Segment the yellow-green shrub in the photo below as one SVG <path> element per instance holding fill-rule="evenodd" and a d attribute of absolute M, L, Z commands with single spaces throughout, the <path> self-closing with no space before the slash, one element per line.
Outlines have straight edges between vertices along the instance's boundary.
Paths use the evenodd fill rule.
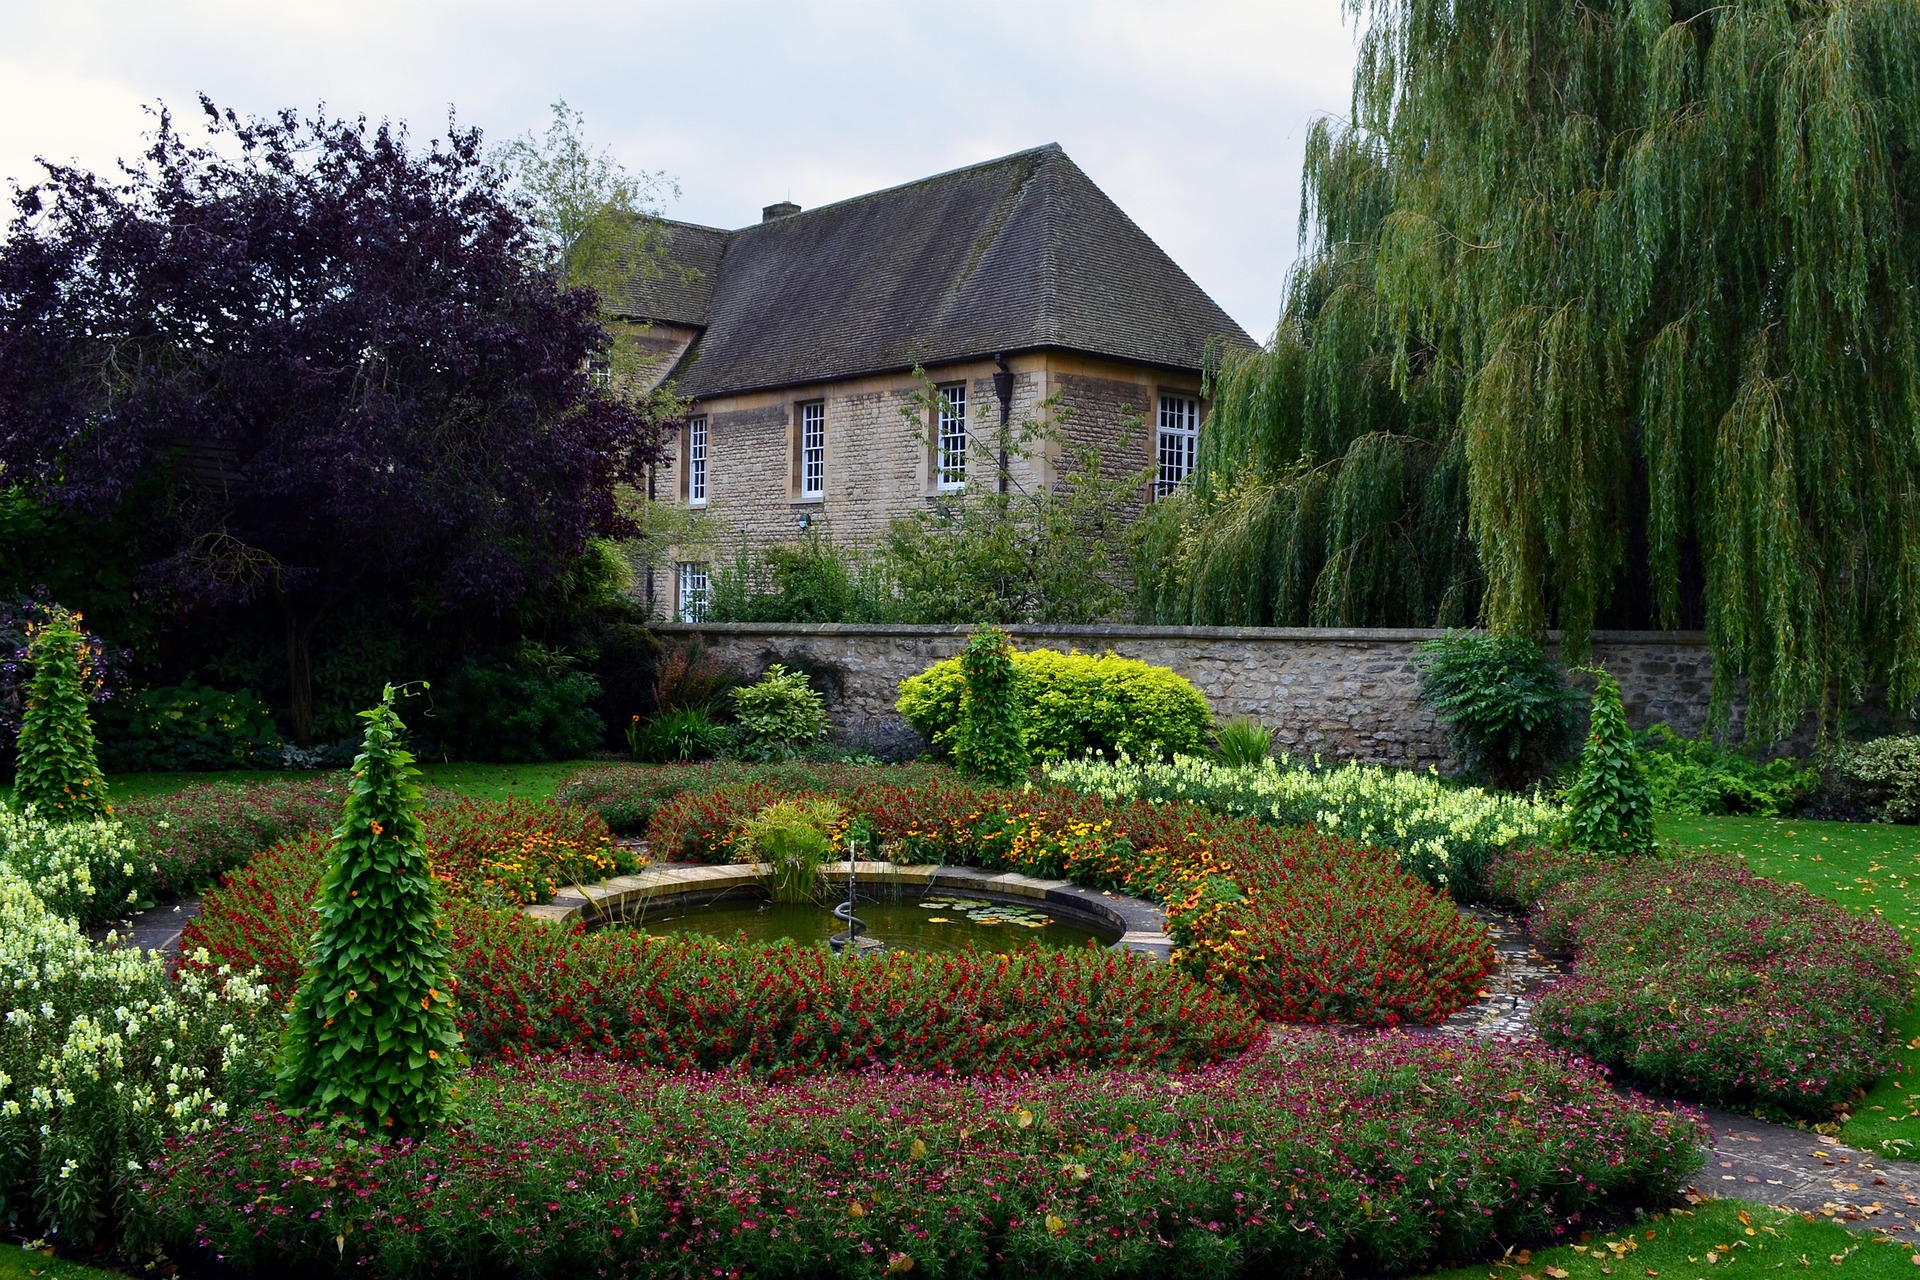
<path fill-rule="evenodd" d="M 1203 750 L 1212 714 L 1204 695 L 1187 680 L 1167 668 L 1116 656 L 1034 649 L 1014 653 L 1015 684 L 1029 756 L 1039 762 L 1078 758 L 1091 753 L 1153 759 Z M 897 709 L 939 752 L 951 751 L 960 721 L 963 680 L 959 658 L 945 660 L 902 682 Z"/>

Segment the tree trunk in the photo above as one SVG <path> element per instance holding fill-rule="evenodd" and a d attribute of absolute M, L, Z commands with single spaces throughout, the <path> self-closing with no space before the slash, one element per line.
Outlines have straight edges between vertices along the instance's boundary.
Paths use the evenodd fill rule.
<path fill-rule="evenodd" d="M 285 624 L 287 649 L 289 710 L 295 744 L 304 748 L 312 745 L 314 718 L 310 642 L 311 634 L 318 617 L 302 618 L 296 604 L 289 596 L 281 594 L 280 604 Z"/>

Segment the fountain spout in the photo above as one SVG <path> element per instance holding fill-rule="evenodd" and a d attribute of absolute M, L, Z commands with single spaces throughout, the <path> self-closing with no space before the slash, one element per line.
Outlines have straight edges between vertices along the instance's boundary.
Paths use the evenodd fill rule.
<path fill-rule="evenodd" d="M 863 937 L 860 932 L 866 926 L 855 913 L 857 901 L 857 844 L 850 834 L 847 845 L 848 875 L 846 902 L 833 907 L 832 915 L 847 924 L 847 929 L 828 938 L 829 945 L 835 953 L 854 956 L 880 952 L 885 944 L 870 935 Z"/>

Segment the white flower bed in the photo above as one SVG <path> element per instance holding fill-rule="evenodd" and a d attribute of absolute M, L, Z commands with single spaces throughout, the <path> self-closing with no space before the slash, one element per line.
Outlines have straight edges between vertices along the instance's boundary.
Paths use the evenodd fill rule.
<path fill-rule="evenodd" d="M 22 814 L 0 804 L 0 863 L 26 882 L 54 913 L 88 923 L 117 918 L 139 904 L 152 882 L 152 865 L 118 821 L 106 820 L 52 822 L 41 820 L 30 808 Z"/>
<path fill-rule="evenodd" d="M 1323 770 L 1271 759 L 1257 766 L 1229 767 L 1200 757 L 1178 756 L 1171 763 L 1085 760 L 1049 765 L 1044 774 L 1053 784 L 1111 799 L 1191 802 L 1220 813 L 1253 818 L 1281 826 L 1312 825 L 1330 834 L 1395 850 L 1404 868 L 1438 888 L 1472 877 L 1492 854 L 1507 847 L 1556 839 L 1564 817 L 1558 806 L 1477 789 L 1448 786 L 1438 775 L 1352 764 Z"/>
<path fill-rule="evenodd" d="M 269 1082 L 272 1040 L 266 987 L 227 972 L 169 978 L 165 958 L 134 949 L 92 946 L 73 919 L 53 909 L 26 878 L 0 864 L 0 1096 L 0 1219 L 83 1243 L 113 1239 L 141 1212 L 138 1188 L 144 1164 L 167 1138 L 202 1128 L 225 1114 L 226 1098 Z"/>

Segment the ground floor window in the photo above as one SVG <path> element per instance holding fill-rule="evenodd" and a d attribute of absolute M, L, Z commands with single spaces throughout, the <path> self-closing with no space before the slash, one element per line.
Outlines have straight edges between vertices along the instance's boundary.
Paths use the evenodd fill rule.
<path fill-rule="evenodd" d="M 704 619 L 711 594 L 710 565 L 706 563 L 683 562 L 678 565 L 678 620 L 684 622 L 696 622 Z"/>
<path fill-rule="evenodd" d="M 1200 417 L 1200 403 L 1196 397 L 1164 394 L 1159 397 L 1155 492 L 1156 496 L 1165 496 L 1173 492 L 1191 473 L 1195 465 Z"/>

